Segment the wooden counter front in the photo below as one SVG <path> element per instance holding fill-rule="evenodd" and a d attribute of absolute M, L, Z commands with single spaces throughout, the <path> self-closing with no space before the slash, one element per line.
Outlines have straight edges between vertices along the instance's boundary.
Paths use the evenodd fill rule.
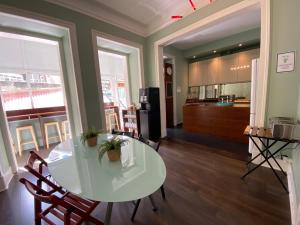
<path fill-rule="evenodd" d="M 200 104 L 188 104 L 183 107 L 183 129 L 189 132 L 215 136 L 236 141 L 246 143 L 248 143 L 248 138 L 243 135 L 244 128 L 249 124 L 250 114 L 250 107 L 246 106 L 238 107 L 238 105 L 234 106 L 228 106 L 224 107 L 220 106 L 216 106 L 214 103 Z"/>

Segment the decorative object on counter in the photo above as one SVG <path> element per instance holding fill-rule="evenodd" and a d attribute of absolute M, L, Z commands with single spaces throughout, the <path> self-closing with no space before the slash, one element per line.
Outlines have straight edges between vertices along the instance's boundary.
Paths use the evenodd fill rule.
<path fill-rule="evenodd" d="M 232 106 L 235 104 L 232 102 L 227 102 L 229 101 L 225 102 L 217 102 L 216 105 L 219 106 L 224 107 L 228 106 Z"/>
<path fill-rule="evenodd" d="M 94 128 L 89 128 L 87 132 L 82 133 L 81 137 L 81 141 L 83 144 L 87 143 L 89 147 L 92 147 L 97 145 L 97 141 L 98 135 L 103 131 L 99 130 L 98 130 Z"/>
<path fill-rule="evenodd" d="M 290 51 L 292 52 L 280 53 L 277 56 L 277 73 L 288 72 L 290 72 L 294 71 L 295 67 L 295 51 Z"/>
<path fill-rule="evenodd" d="M 275 138 L 288 139 L 293 139 L 300 140 L 300 124 L 296 119 L 288 117 L 273 117 L 269 119 L 270 129 L 271 127 L 273 137 Z"/>
<path fill-rule="evenodd" d="M 102 143 L 99 148 L 99 157 L 100 161 L 106 152 L 110 161 L 116 161 L 120 160 L 121 154 L 121 145 L 126 142 L 128 141 L 117 137 L 115 137 L 110 140 L 108 140 Z"/>

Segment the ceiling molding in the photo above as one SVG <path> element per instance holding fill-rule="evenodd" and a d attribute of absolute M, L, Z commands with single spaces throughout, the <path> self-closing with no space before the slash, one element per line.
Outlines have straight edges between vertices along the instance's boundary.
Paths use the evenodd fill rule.
<path fill-rule="evenodd" d="M 104 5 L 96 1 L 90 1 L 88 2 L 80 0 L 44 0 L 46 1 L 72 10 L 86 15 L 110 24 L 139 35 L 145 37 L 149 36 L 154 33 L 177 21 L 171 20 L 168 14 L 164 17 L 158 18 L 149 24 L 143 24 Z M 195 12 L 188 6 L 180 9 L 174 9 L 177 13 L 185 17 Z M 203 1 L 198 5 L 198 9 L 202 8 L 208 5 L 208 1 Z M 172 11 L 168 13 L 171 15 Z"/>
<path fill-rule="evenodd" d="M 46 1 L 75 11 L 91 17 L 113 25 L 123 29 L 139 35 L 144 37 L 148 36 L 144 25 L 133 20 L 125 16 L 120 14 L 113 10 L 105 6 L 98 7 L 100 6 L 98 4 L 92 5 L 90 3 L 86 4 L 85 2 L 76 0 L 71 2 L 73 3 L 72 4 L 66 1 L 62 0 L 44 0 Z"/>
<path fill-rule="evenodd" d="M 177 22 L 176 20 L 172 20 L 171 18 L 167 16 L 159 20 L 157 20 L 153 23 L 148 26 L 147 29 L 147 36 L 148 36 L 164 28 L 173 23 Z M 176 13 L 177 14 L 181 15 L 184 17 L 186 17 L 195 12 L 209 5 L 208 1 L 201 1 L 197 6 L 197 10 L 195 11 L 191 10 L 191 8 L 189 7 L 181 9 L 180 12 Z"/>

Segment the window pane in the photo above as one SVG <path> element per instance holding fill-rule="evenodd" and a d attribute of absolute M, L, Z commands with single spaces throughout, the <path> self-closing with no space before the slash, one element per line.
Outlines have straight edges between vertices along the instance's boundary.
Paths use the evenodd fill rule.
<path fill-rule="evenodd" d="M 64 106 L 64 98 L 61 79 L 60 80 L 60 76 L 55 75 L 33 74 L 24 74 L 2 73 L 0 71 L 0 91 L 5 111 L 15 110 L 47 107 Z"/>
<path fill-rule="evenodd" d="M 29 91 L 27 87 L 26 80 L 26 75 L 24 74 L 2 73 L 0 73 L 0 91 L 4 109 L 6 111 L 22 109 L 29 109 L 32 107 L 31 102 Z"/>
<path fill-rule="evenodd" d="M 34 108 L 53 107 L 60 106 L 64 106 L 64 99 L 61 78 L 60 80 L 60 76 L 54 75 L 32 74 L 28 76 L 30 80 L 31 93 L 33 105 Z"/>

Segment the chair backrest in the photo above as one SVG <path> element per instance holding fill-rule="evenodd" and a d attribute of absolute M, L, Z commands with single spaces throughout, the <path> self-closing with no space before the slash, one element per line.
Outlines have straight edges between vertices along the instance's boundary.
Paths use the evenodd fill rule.
<path fill-rule="evenodd" d="M 112 129 L 112 134 L 119 135 L 129 136 L 128 137 L 134 138 L 134 130 L 133 132 L 125 131 L 118 131 L 114 129 Z"/>
<path fill-rule="evenodd" d="M 160 145 L 160 141 L 156 142 L 153 141 L 145 138 L 140 135 L 139 137 L 139 141 L 140 141 L 148 145 L 154 149 L 158 152 L 159 150 Z"/>
<path fill-rule="evenodd" d="M 21 178 L 19 181 L 23 184 L 24 184 L 27 190 L 33 195 L 36 200 L 46 203 L 51 204 L 57 204 L 60 202 L 58 197 L 54 195 L 53 196 L 51 192 L 48 192 L 44 190 L 40 187 L 36 185 L 24 178 Z"/>
<path fill-rule="evenodd" d="M 30 157 L 28 158 L 27 165 L 26 165 L 23 167 L 29 171 L 27 172 L 29 172 L 36 177 L 37 181 L 37 186 L 41 188 L 43 182 L 47 184 L 47 186 L 53 189 L 49 192 L 53 193 L 57 191 L 62 194 L 64 194 L 65 193 L 62 188 L 51 181 L 50 182 L 49 175 L 44 173 L 46 172 L 44 171 L 48 170 L 48 166 L 47 162 L 43 159 L 36 153 L 33 151 L 30 152 Z M 35 169 L 34 166 L 37 161 L 38 163 L 38 170 Z"/>
<path fill-rule="evenodd" d="M 47 166 L 48 166 L 46 161 L 36 153 L 34 151 L 30 151 L 30 155 L 27 161 L 27 162 L 26 166 L 31 167 L 33 170 L 34 168 L 34 166 L 37 161 L 38 163 L 38 171 L 41 175 L 42 174 L 45 172 L 45 168 L 47 168 Z"/>

